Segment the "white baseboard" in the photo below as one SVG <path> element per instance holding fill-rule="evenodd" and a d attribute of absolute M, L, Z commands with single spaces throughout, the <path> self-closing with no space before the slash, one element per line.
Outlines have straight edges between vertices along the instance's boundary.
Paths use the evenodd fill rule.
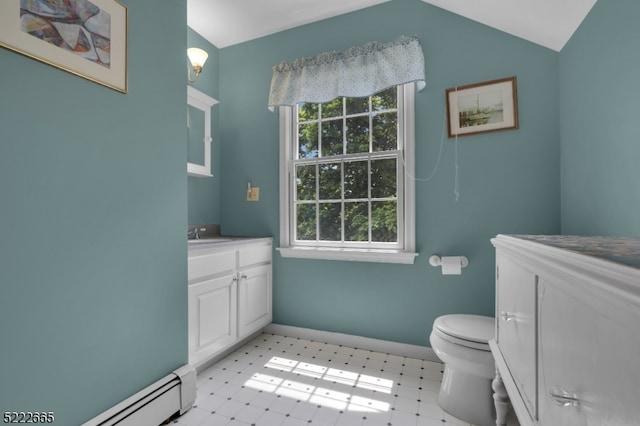
<path fill-rule="evenodd" d="M 271 323 L 264 328 L 264 332 L 279 335 L 329 343 L 373 351 L 437 362 L 441 362 L 431 348 L 422 346 L 394 342 L 364 337 L 332 332 L 311 329 L 277 324 Z"/>

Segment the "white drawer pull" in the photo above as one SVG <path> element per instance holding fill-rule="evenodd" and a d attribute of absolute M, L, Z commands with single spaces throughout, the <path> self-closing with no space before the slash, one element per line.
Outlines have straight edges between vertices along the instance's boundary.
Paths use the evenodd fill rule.
<path fill-rule="evenodd" d="M 515 320 L 515 314 L 510 313 L 506 311 L 502 311 L 500 314 L 500 319 L 506 322 L 510 321 Z"/>
<path fill-rule="evenodd" d="M 549 394 L 556 404 L 561 407 L 566 407 L 570 406 L 577 407 L 579 404 L 579 400 L 576 394 L 570 392 L 558 387 L 555 387 L 550 390 Z"/>

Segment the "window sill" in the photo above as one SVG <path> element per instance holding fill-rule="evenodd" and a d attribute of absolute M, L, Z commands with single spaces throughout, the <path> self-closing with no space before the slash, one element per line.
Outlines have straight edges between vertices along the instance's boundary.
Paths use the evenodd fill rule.
<path fill-rule="evenodd" d="M 281 247 L 277 249 L 283 258 L 293 258 L 346 261 L 374 262 L 381 263 L 413 264 L 418 253 L 395 250 L 368 249 L 331 248 L 321 247 L 323 248 L 313 247 Z"/>

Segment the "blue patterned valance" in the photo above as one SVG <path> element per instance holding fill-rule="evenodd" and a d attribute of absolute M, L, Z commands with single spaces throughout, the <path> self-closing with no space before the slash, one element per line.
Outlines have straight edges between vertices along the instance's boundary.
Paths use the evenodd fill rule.
<path fill-rule="evenodd" d="M 418 91 L 425 87 L 424 57 L 418 38 L 403 36 L 393 41 L 386 43 L 373 42 L 341 52 L 327 52 L 312 58 L 300 58 L 291 63 L 282 63 L 274 67 L 268 106 L 272 109 L 277 106 L 292 106 L 301 102 L 318 103 L 328 102 L 340 96 L 351 97 L 362 97 L 369 96 L 389 87 L 411 82 L 417 82 Z"/>

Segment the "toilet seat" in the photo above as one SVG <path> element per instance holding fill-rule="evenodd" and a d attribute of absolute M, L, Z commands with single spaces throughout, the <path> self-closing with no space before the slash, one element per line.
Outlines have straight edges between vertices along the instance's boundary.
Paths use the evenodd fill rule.
<path fill-rule="evenodd" d="M 435 320 L 433 328 L 434 332 L 442 338 L 459 345 L 475 349 L 486 351 L 490 351 L 488 341 L 494 338 L 495 332 L 495 318 L 476 315 L 456 314 L 440 316 Z"/>

